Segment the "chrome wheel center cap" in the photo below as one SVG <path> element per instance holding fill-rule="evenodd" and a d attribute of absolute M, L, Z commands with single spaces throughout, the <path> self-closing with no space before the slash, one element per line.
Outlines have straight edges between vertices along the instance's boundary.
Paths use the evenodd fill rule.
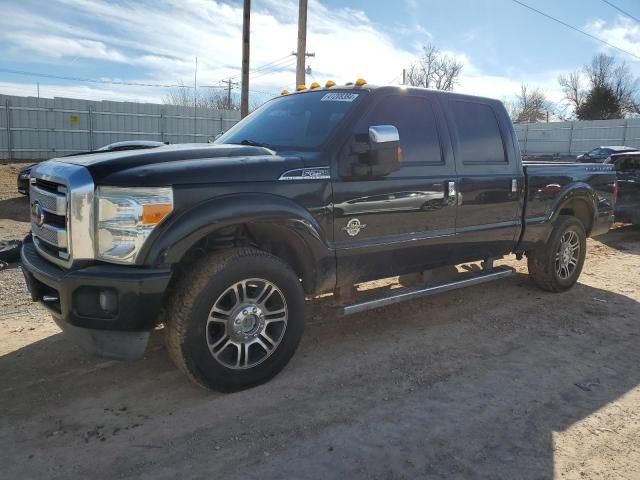
<path fill-rule="evenodd" d="M 264 312 L 260 308 L 255 305 L 243 305 L 233 318 L 233 321 L 230 329 L 236 339 L 243 342 L 256 337 L 264 330 L 265 322 Z"/>

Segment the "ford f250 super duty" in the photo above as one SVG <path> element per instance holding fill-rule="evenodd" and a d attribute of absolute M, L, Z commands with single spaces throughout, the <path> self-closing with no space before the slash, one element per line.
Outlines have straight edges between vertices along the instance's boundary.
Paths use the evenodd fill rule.
<path fill-rule="evenodd" d="M 611 164 L 523 163 L 512 124 L 501 101 L 416 88 L 370 86 L 361 81 L 350 85 L 308 89 L 272 99 L 210 144 L 170 145 L 147 150 L 95 153 L 50 160 L 33 167 L 30 180 L 32 232 L 24 241 L 20 259 L 32 297 L 47 306 L 62 329 L 91 351 L 117 358 L 132 358 L 143 355 L 151 329 L 164 323 L 168 350 L 175 363 L 197 384 L 226 392 L 263 383 L 282 370 L 294 353 L 303 333 L 305 296 L 347 289 L 357 283 L 481 260 L 484 267 L 443 282 L 429 282 L 391 290 L 382 295 L 342 304 L 338 312 L 347 314 L 502 277 L 513 272 L 505 266 L 493 267 L 493 260 L 511 253 L 528 259 L 529 274 L 540 288 L 559 293 L 576 283 L 585 260 L 586 237 L 607 232 L 613 219 L 616 182 Z"/>

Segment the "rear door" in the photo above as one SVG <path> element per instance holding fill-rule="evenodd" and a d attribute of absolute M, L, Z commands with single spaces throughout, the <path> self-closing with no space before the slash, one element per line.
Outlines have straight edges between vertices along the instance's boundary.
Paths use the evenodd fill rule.
<path fill-rule="evenodd" d="M 447 115 L 453 145 L 457 174 L 458 209 L 456 219 L 456 237 L 453 255 L 456 263 L 503 255 L 509 253 L 514 246 L 521 227 L 521 195 L 524 184 L 524 176 L 520 160 L 512 141 L 510 124 L 504 108 L 493 102 L 460 97 L 445 100 L 448 106 Z"/>
<path fill-rule="evenodd" d="M 426 94 L 406 94 L 389 94 L 373 99 L 370 107 L 356 123 L 351 136 L 338 160 L 339 164 L 333 183 L 334 209 L 334 234 L 337 257 L 338 283 L 343 285 L 420 270 L 439 263 L 449 255 L 451 241 L 455 234 L 455 202 L 450 201 L 447 190 L 448 182 L 455 180 L 455 171 L 449 143 L 440 141 L 448 134 L 439 109 Z M 403 158 L 400 169 L 384 177 L 355 178 L 344 173 L 344 167 L 354 161 L 349 148 L 352 141 L 366 137 L 369 126 L 392 125 L 398 129 Z"/>

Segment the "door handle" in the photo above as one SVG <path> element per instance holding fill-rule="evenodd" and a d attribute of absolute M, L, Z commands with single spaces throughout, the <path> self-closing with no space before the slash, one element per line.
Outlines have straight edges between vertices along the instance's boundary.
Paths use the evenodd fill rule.
<path fill-rule="evenodd" d="M 456 203 L 457 196 L 456 183 L 455 181 L 448 181 L 447 184 L 447 203 L 450 205 L 455 205 Z"/>

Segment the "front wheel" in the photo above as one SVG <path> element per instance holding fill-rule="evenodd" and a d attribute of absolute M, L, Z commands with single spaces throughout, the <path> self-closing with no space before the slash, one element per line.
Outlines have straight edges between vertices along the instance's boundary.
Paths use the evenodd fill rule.
<path fill-rule="evenodd" d="M 255 249 L 236 249 L 205 256 L 195 270 L 183 276 L 166 312 L 167 346 L 172 359 L 196 383 L 207 388 L 225 392 L 241 390 L 266 382 L 282 370 L 293 355 L 302 335 L 304 323 L 304 296 L 298 277 L 288 265 L 279 258 Z"/>
<path fill-rule="evenodd" d="M 568 216 L 560 216 L 557 221 L 556 225 L 550 236 L 548 243 L 541 249 L 528 254 L 528 271 L 535 284 L 546 291 L 560 292 L 571 288 L 577 281 L 583 268 L 586 252 L 586 235 L 582 223 L 574 217 Z"/>

